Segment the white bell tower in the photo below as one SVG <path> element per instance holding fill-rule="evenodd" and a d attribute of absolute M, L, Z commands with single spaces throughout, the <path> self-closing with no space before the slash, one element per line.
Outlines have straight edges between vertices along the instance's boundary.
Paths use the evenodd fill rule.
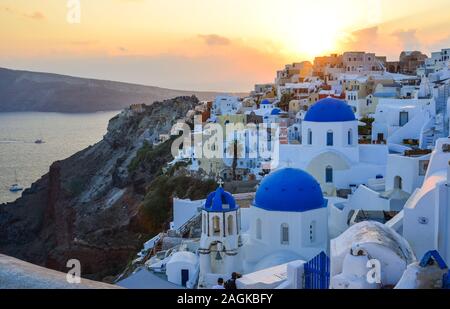
<path fill-rule="evenodd" d="M 240 209 L 231 194 L 227 192 L 220 186 L 216 191 L 209 194 L 202 211 L 202 231 L 199 250 L 200 260 L 199 288 L 208 288 L 217 283 L 217 278 L 221 277 L 225 279 L 229 278 L 233 272 L 242 272 L 242 260 L 240 252 L 240 248 L 242 244 L 240 233 L 241 228 L 240 215 Z M 220 185 L 224 184 L 219 182 Z"/>

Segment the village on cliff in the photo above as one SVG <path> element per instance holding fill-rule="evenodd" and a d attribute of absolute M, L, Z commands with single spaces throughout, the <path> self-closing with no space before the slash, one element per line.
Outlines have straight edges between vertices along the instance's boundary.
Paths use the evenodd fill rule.
<path fill-rule="evenodd" d="M 450 49 L 444 49 L 427 56 L 418 51 L 402 52 L 398 61 L 390 62 L 374 53 L 349 52 L 316 58 L 313 63 L 306 61 L 287 65 L 277 73 L 273 83 L 257 84 L 249 96 L 243 98 L 227 95 L 218 96 L 213 102 L 204 102 L 188 113 L 197 120 L 189 135 L 197 142 L 184 144 L 170 165 L 185 163 L 191 172 L 199 172 L 217 179 L 217 190 L 200 200 L 173 199 L 173 219 L 170 228 L 148 241 L 134 262 L 138 266 L 134 273 L 118 282 L 119 286 L 130 287 L 209 289 L 217 285 L 219 278 L 228 281 L 234 272 L 240 274 L 236 281 L 237 289 L 315 289 L 448 288 L 450 284 L 448 265 L 450 261 L 450 146 L 449 130 Z M 170 139 L 170 131 L 152 143 L 158 144 Z M 134 105 L 127 112 L 140 113 L 140 105 Z M 219 130 L 225 138 L 217 139 L 214 135 Z M 264 128 L 264 134 L 255 133 L 255 128 Z M 206 156 L 207 150 L 212 151 L 216 156 Z M 261 155 L 261 150 L 267 150 L 271 155 Z"/>

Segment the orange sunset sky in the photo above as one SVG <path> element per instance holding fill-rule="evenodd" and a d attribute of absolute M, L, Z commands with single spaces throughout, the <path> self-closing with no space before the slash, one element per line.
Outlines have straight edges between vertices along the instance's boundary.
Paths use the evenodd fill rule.
<path fill-rule="evenodd" d="M 79 24 L 67 23 L 68 0 L 0 0 L 0 67 L 41 71 L 183 89 L 230 91 L 249 91 L 254 83 L 272 81 L 276 70 L 293 61 L 312 60 L 314 56 L 348 50 L 364 50 L 387 56 L 391 60 L 397 59 L 402 50 L 417 49 L 427 53 L 450 46 L 450 0 L 442 0 L 272 0 L 81 0 L 81 19 Z"/>

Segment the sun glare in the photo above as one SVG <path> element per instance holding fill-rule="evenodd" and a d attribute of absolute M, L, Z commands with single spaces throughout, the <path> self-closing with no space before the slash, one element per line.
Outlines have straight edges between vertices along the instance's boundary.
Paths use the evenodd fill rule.
<path fill-rule="evenodd" d="M 286 47 L 286 52 L 292 55 L 303 57 L 310 60 L 317 56 L 336 51 L 339 39 L 346 34 L 345 29 L 348 28 L 350 23 L 349 18 L 343 18 L 343 14 L 340 7 L 333 5 L 321 10 L 319 15 L 308 13 L 317 9 L 318 4 L 293 3 L 295 9 L 288 13 L 278 25 L 278 31 L 285 47 Z M 302 11 L 302 15 L 297 13 Z"/>
<path fill-rule="evenodd" d="M 327 25 L 319 24 L 313 24 L 308 27 L 301 27 L 292 30 L 292 32 L 287 35 L 285 43 L 287 47 L 288 53 L 303 57 L 311 60 L 316 56 L 324 55 L 325 54 L 335 52 L 338 47 L 337 45 L 339 34 L 337 31 L 328 28 Z"/>

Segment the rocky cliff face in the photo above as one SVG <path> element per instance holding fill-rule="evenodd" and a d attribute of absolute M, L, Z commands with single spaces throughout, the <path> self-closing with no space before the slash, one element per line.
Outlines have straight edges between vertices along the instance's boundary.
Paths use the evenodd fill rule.
<path fill-rule="evenodd" d="M 188 110 L 192 109 L 199 102 L 196 97 L 181 97 L 174 99 L 155 103 L 140 113 L 123 112 L 109 121 L 108 131 L 103 140 L 63 161 L 56 162 L 50 167 L 50 171 L 23 193 L 22 197 L 13 203 L 0 205 L 0 252 L 36 264 L 57 270 L 66 271 L 66 262 L 70 259 L 80 259 L 82 266 L 83 277 L 99 280 L 118 273 L 122 270 L 150 236 L 160 231 L 160 227 L 150 224 L 151 216 L 143 210 L 144 198 L 149 189 L 151 182 L 159 175 L 161 168 L 171 157 L 167 151 L 156 152 L 153 159 L 141 166 L 138 161 L 138 168 L 131 172 L 129 167 L 142 147 L 147 144 L 144 140 L 154 140 L 161 133 L 168 133 L 172 125 L 177 119 L 184 118 Z"/>

